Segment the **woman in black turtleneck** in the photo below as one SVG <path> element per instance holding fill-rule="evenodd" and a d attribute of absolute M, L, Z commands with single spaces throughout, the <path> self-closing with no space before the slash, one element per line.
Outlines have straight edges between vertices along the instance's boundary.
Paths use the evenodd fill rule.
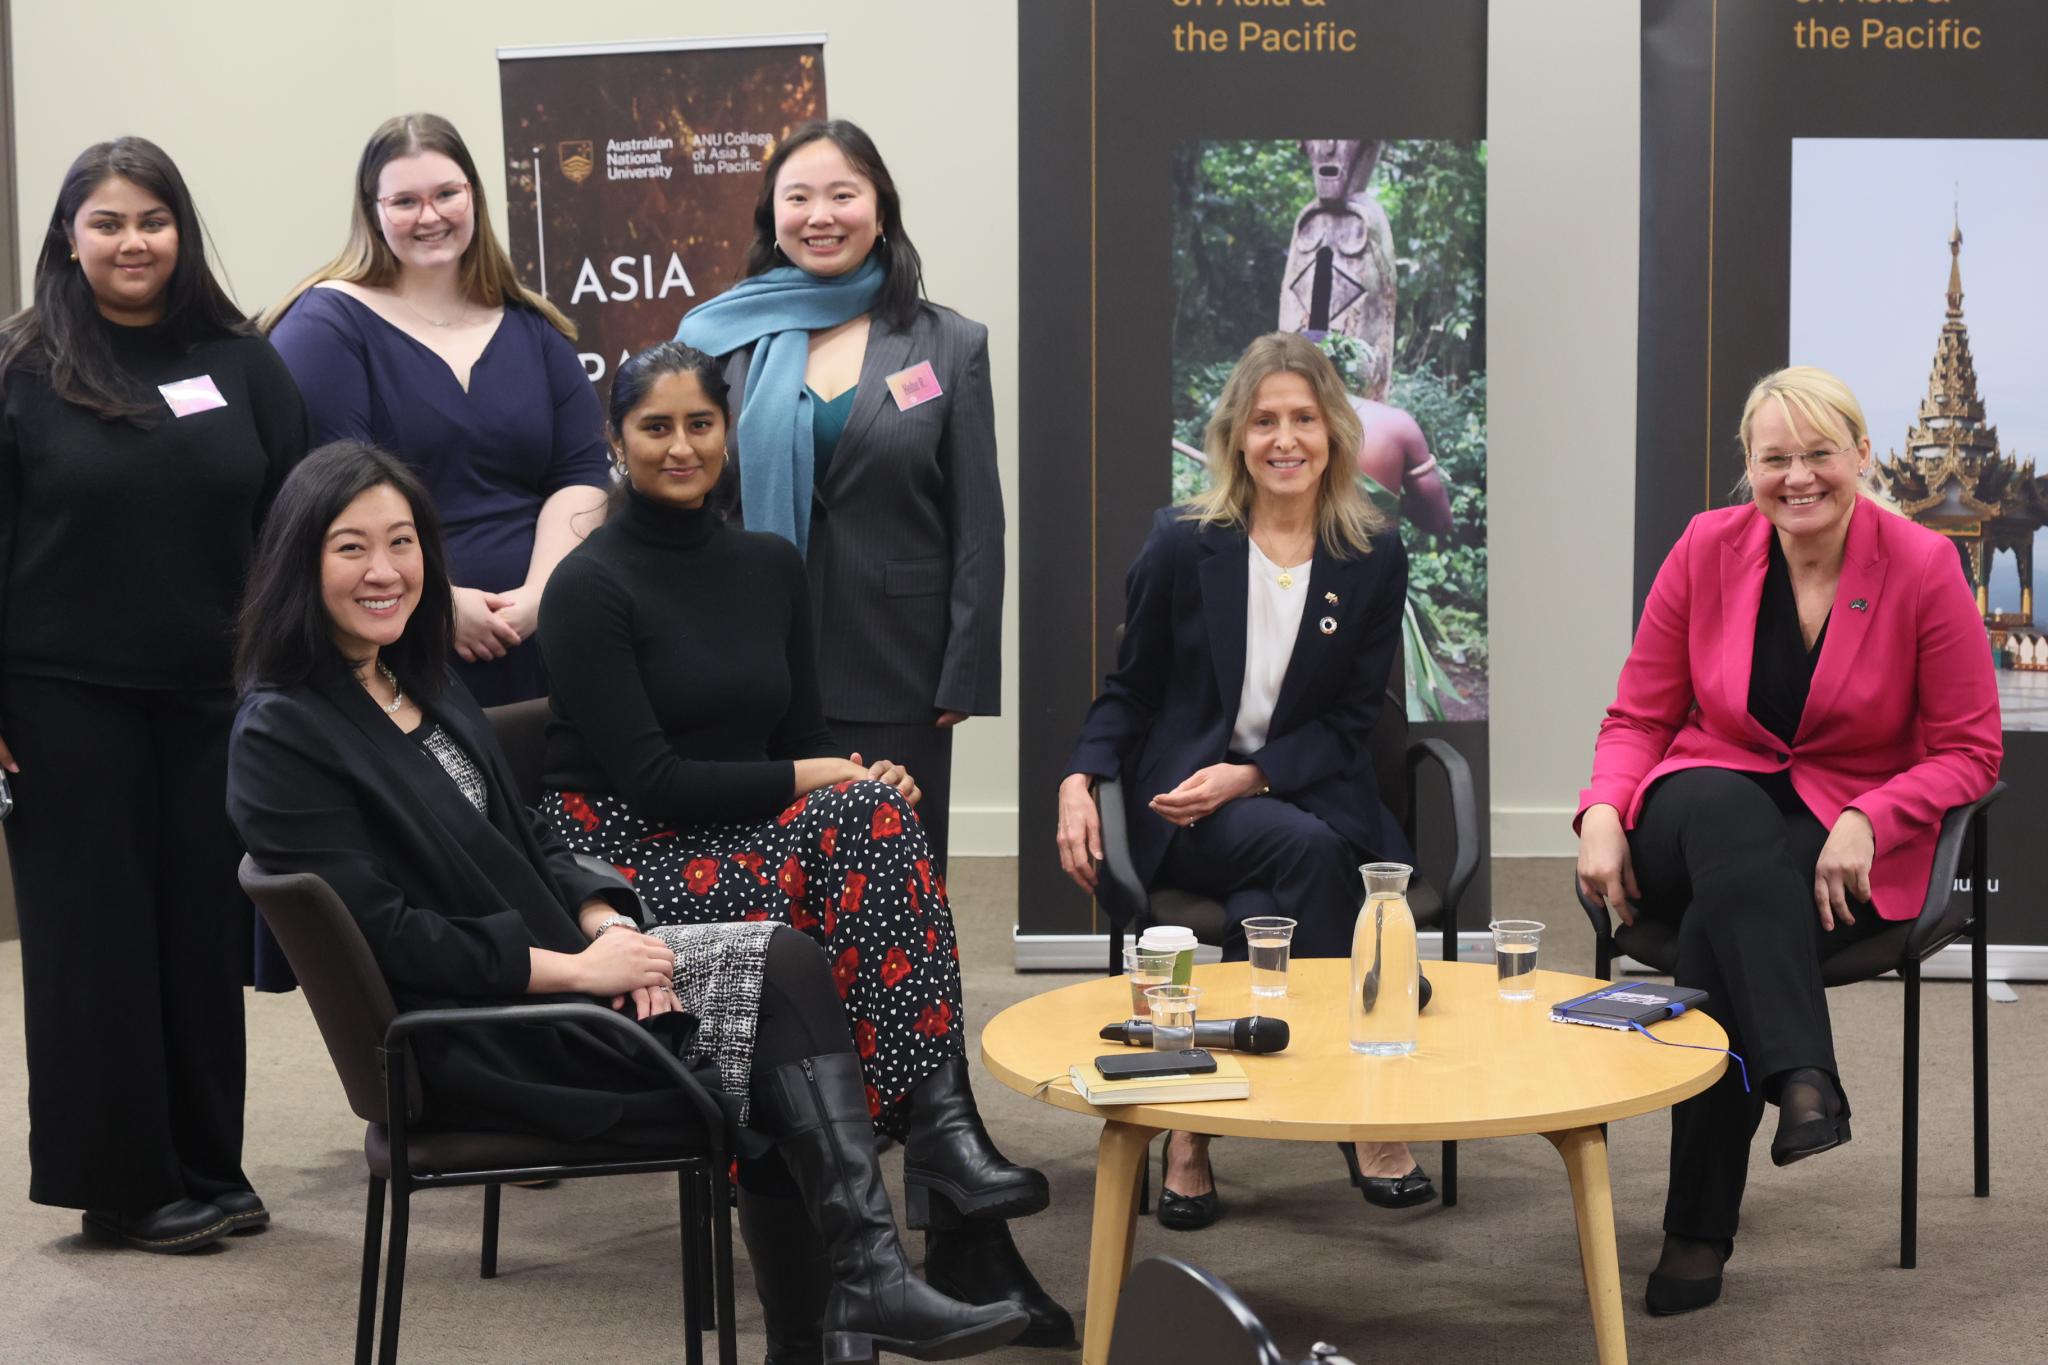
<path fill-rule="evenodd" d="M 870 1112 L 879 1130 L 903 1137 L 908 1223 L 929 1230 L 926 1277 L 955 1297 L 978 1303 L 1008 1298 L 1032 1314 L 1024 1341 L 1060 1345 L 1071 1338 L 1071 1320 L 1030 1277 L 1001 1220 L 1038 1211 L 1049 1199 L 1043 1175 L 1006 1161 L 986 1136 L 967 1081 L 959 968 L 950 908 L 915 812 L 918 788 L 899 764 L 839 749 L 822 716 L 804 563 L 785 539 L 726 527 L 707 500 L 726 467 L 727 387 L 714 359 L 674 341 L 634 357 L 617 372 L 610 405 L 613 444 L 625 478 L 612 518 L 558 566 L 543 602 L 540 634 L 556 718 L 548 736 L 546 813 L 569 846 L 617 865 L 662 924 L 748 919 L 790 923 L 826 948 L 865 1072 Z M 786 1293 L 779 1307 L 763 1290 L 773 1341 L 799 1341 L 808 1291 L 790 1243 L 809 1228 L 796 1202 L 757 1187 L 742 1202 L 742 1228 L 759 1272 L 779 1266 Z"/>
<path fill-rule="evenodd" d="M 18 805 L 7 825 L 21 934 L 30 1097 L 31 1200 L 84 1210 L 87 1235 L 155 1252 L 186 1252 L 269 1221 L 241 1168 L 244 1071 L 243 984 L 251 950 L 249 907 L 234 883 L 239 846 L 223 810 L 233 616 L 262 516 L 306 444 L 305 408 L 279 357 L 252 330 L 210 274 L 189 192 L 169 157 L 139 137 L 89 147 L 67 171 L 37 264 L 33 305 L 0 328 L 0 757 Z"/>

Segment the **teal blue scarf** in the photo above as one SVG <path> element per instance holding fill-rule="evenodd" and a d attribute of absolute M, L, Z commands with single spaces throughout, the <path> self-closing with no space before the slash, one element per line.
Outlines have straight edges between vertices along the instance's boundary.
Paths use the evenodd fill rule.
<path fill-rule="evenodd" d="M 688 312 L 675 338 L 717 357 L 751 344 L 755 346 L 736 425 L 745 526 L 779 534 L 805 553 L 814 485 L 813 414 L 805 382 L 809 333 L 847 322 L 871 310 L 886 277 L 882 264 L 873 257 L 847 275 L 820 278 L 793 266 L 778 267 L 752 277 Z"/>

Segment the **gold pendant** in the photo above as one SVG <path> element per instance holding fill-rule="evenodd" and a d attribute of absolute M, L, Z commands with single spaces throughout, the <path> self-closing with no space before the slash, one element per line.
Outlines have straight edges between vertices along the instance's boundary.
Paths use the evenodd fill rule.
<path fill-rule="evenodd" d="M 1291 588 L 1294 580 L 1291 572 L 1282 570 L 1277 580 L 1278 585 L 1284 589 Z"/>

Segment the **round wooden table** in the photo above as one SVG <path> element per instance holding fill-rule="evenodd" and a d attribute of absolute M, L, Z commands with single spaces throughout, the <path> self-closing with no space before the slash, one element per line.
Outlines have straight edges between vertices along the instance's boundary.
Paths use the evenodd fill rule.
<path fill-rule="evenodd" d="M 1663 1108 L 1707 1089 L 1728 1065 L 1724 1053 L 1657 1045 L 1635 1034 L 1550 1023 L 1549 1005 L 1609 983 L 1544 970 L 1533 974 L 1533 1000 L 1501 1001 L 1491 964 L 1427 962 L 1434 998 L 1421 1017 L 1417 1053 L 1386 1059 L 1353 1054 L 1347 1039 L 1348 962 L 1340 959 L 1302 959 L 1292 963 L 1287 998 L 1254 998 L 1243 962 L 1196 968 L 1202 1018 L 1215 1019 L 1256 1013 L 1288 1019 L 1293 1037 L 1284 1053 L 1241 1057 L 1252 1083 L 1249 1099 L 1174 1105 L 1091 1106 L 1073 1091 L 1067 1068 L 1120 1048 L 1097 1037 L 1100 1027 L 1129 1015 L 1129 984 L 1123 977 L 1106 977 L 1050 991 L 1007 1008 L 990 1020 L 982 1035 L 983 1060 L 1003 1083 L 1055 1106 L 1102 1120 L 1094 1198 L 1083 1365 L 1105 1365 L 1122 1282 L 1129 1268 L 1141 1167 L 1151 1138 L 1168 1129 L 1229 1136 L 1312 1141 L 1462 1140 L 1541 1133 L 1560 1151 L 1570 1182 L 1599 1358 L 1603 1365 L 1627 1361 L 1604 1124 Z M 1711 1018 L 1695 1012 L 1657 1026 L 1657 1035 L 1671 1042 L 1725 1048 L 1727 1035 Z"/>

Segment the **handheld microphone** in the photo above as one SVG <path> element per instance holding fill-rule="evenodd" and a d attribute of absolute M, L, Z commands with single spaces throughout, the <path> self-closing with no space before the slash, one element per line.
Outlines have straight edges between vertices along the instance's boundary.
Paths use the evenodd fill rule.
<path fill-rule="evenodd" d="M 1278 1053 L 1288 1046 L 1290 1035 L 1288 1022 L 1280 1018 L 1254 1015 L 1220 1020 L 1196 1020 L 1191 1047 L 1240 1051 L 1255 1054 Z M 1105 1026 L 1099 1035 L 1102 1039 L 1136 1047 L 1150 1047 L 1153 1040 L 1152 1024 L 1131 1019 Z"/>

